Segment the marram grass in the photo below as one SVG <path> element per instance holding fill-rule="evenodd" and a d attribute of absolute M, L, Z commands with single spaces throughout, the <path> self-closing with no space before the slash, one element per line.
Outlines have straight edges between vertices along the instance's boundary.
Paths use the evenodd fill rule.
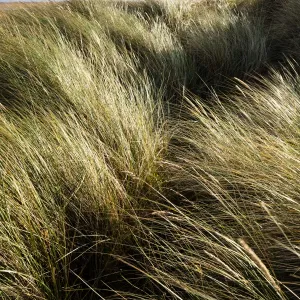
<path fill-rule="evenodd" d="M 299 273 L 300 257 L 300 126 L 299 27 L 296 16 L 300 11 L 297 1 L 186 1 L 167 1 L 123 2 L 93 0 L 71 1 L 63 3 L 12 10 L 1 14 L 0 45 L 0 298 L 29 300 L 126 299 L 162 299 L 251 300 L 300 299 Z"/>

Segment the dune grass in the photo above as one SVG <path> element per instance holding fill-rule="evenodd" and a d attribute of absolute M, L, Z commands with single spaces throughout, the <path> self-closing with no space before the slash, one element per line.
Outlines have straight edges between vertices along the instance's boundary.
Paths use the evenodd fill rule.
<path fill-rule="evenodd" d="M 1 15 L 0 36 L 0 183 L 0 299 L 62 300 L 85 299 L 208 299 L 266 299 L 300 299 L 299 273 L 300 253 L 300 145 L 300 88 L 298 44 L 299 28 L 296 17 L 300 10 L 297 1 L 276 2 L 270 14 L 267 9 L 272 1 L 157 1 L 139 3 L 90 0 L 70 2 L 8 11 Z"/>

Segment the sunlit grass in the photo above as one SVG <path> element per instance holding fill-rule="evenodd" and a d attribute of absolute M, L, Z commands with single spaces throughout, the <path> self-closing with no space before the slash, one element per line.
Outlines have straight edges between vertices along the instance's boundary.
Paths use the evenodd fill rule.
<path fill-rule="evenodd" d="M 276 8 L 266 17 L 266 1 L 241 1 L 189 2 L 151 1 L 143 4 L 87 0 L 9 11 L 1 16 L 0 35 L 0 183 L 0 299 L 7 299 L 241 299 L 299 299 L 300 213 L 298 176 L 300 167 L 299 126 L 300 101 L 298 68 L 296 12 L 300 9 L 294 0 Z"/>

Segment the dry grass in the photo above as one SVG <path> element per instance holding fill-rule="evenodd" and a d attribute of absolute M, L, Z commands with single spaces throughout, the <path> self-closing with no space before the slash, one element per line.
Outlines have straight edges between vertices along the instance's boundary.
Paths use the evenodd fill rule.
<path fill-rule="evenodd" d="M 300 103 L 298 65 L 298 29 L 295 17 L 300 8 L 293 0 L 275 8 L 271 15 L 266 15 L 266 1 L 223 1 L 191 3 L 152 1 L 141 4 L 91 0 L 79 1 L 73 0 L 67 3 L 28 5 L 6 10 L 1 20 L 0 33 L 0 299 L 32 300 L 121 299 L 178 300 L 193 299 L 252 300 L 299 299 L 300 211 L 298 174 L 300 168 L 299 125 Z"/>
<path fill-rule="evenodd" d="M 21 3 L 15 2 L 9 3 L 1 2 L 0 5 L 0 10 L 1 10 L 20 9 L 36 7 L 43 7 L 51 5 L 54 5 L 46 2 L 45 3 L 39 2 L 25 2 Z"/>

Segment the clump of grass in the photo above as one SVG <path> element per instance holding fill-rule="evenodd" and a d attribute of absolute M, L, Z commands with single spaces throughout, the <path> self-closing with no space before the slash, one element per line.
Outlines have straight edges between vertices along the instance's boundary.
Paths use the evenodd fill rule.
<path fill-rule="evenodd" d="M 164 125 L 159 97 L 146 75 L 136 76 L 135 64 L 125 53 L 122 62 L 125 69 L 129 70 L 124 76 L 111 60 L 121 61 L 117 51 L 108 53 L 113 47 L 108 37 L 103 34 L 102 46 L 106 37 L 107 44 L 93 57 L 85 55 L 70 38 L 66 38 L 55 23 L 48 19 L 51 29 L 40 28 L 38 23 L 30 22 L 30 17 L 36 22 L 35 15 L 29 14 L 25 31 L 20 31 L 17 26 L 11 29 L 3 27 L 1 62 L 2 78 L 1 82 L 3 113 L 1 131 L 4 137 L 1 153 L 5 159 L 2 166 L 3 182 L 2 220 L 3 244 L 0 252 L 5 254 L 1 262 L 1 289 L 6 297 L 57 299 L 84 297 L 94 293 L 86 290 L 88 285 L 99 281 L 103 273 L 99 268 L 105 261 L 105 254 L 111 249 L 122 248 L 120 243 L 130 240 L 130 232 L 124 219 L 131 215 L 133 210 L 143 209 L 148 196 L 153 193 L 149 186 L 160 188 L 161 180 L 158 170 L 168 136 L 161 131 Z M 98 42 L 87 35 L 91 42 Z M 38 34 L 36 39 L 32 34 Z"/>
<path fill-rule="evenodd" d="M 185 140 L 186 144 L 175 146 L 174 151 L 180 168 L 174 170 L 174 183 L 182 194 L 192 199 L 191 210 L 196 204 L 197 213 L 215 229 L 234 241 L 244 236 L 252 242 L 254 251 L 266 261 L 274 274 L 287 283 L 287 289 L 298 269 L 298 245 L 295 228 L 298 209 L 298 195 L 299 189 L 297 176 L 299 151 L 297 143 L 299 136 L 298 116 L 299 108 L 298 78 L 293 78 L 288 75 L 284 78 L 276 72 L 271 79 L 264 79 L 260 84 L 265 88 L 237 84 L 239 93 L 226 101 L 216 100 L 214 108 L 209 108 L 200 101 L 194 99 L 190 101 L 190 115 L 186 121 L 182 121 L 182 130 L 178 130 L 178 140 Z M 279 288 L 272 281 L 268 280 L 266 272 L 262 270 L 266 279 L 278 294 Z M 220 288 L 226 291 L 229 286 L 220 282 Z M 271 295 L 264 294 L 267 299 L 272 299 Z M 257 299 L 254 293 L 250 298 Z M 249 253 L 247 246 L 244 250 Z M 221 257 L 214 254 L 216 259 Z M 262 286 L 256 290 L 263 290 Z M 282 248 L 287 243 L 287 248 Z M 240 290 L 239 295 L 244 295 Z"/>
<path fill-rule="evenodd" d="M 186 3 L 163 1 L 155 1 L 141 5 L 133 3 L 127 4 L 122 8 L 112 6 L 109 10 L 98 2 L 87 1 L 86 6 L 81 2 L 71 2 L 71 7 L 84 16 L 91 20 L 105 20 L 105 29 L 120 48 L 129 50 L 139 61 L 140 66 L 146 70 L 155 81 L 158 87 L 167 86 L 167 91 L 172 91 L 166 96 L 173 99 L 175 95 L 180 94 L 183 86 L 198 94 L 203 94 L 206 87 L 224 90 L 228 86 L 227 78 L 238 77 L 244 79 L 250 74 L 256 72 L 262 72 L 265 68 L 268 61 L 266 39 L 262 17 L 254 18 L 246 12 L 237 14 L 234 8 L 225 1 L 217 1 L 212 5 L 199 4 L 191 2 Z M 87 9 L 92 2 L 92 9 Z"/>

